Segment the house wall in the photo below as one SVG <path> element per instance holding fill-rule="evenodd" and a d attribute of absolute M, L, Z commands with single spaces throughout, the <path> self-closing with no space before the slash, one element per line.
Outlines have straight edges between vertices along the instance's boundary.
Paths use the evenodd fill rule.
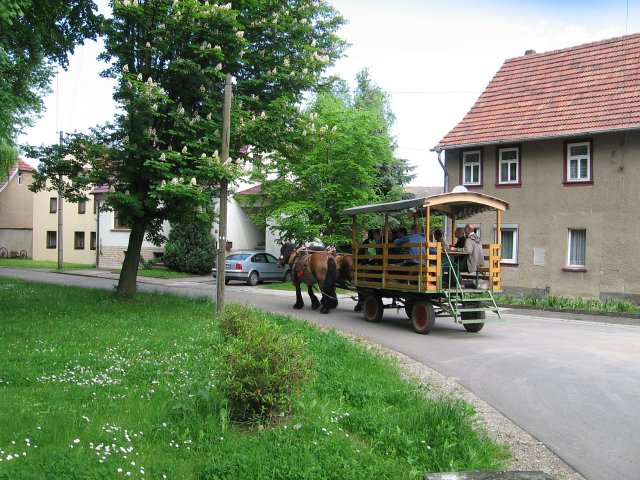
<path fill-rule="evenodd" d="M 563 186 L 563 172 L 565 141 L 561 139 L 520 143 L 521 187 L 496 186 L 496 166 L 497 146 L 482 147 L 483 168 L 483 184 L 481 188 L 468 188 L 508 201 L 511 207 L 502 216 L 502 223 L 518 225 L 518 265 L 503 265 L 503 284 L 506 291 L 547 293 L 571 297 L 624 298 L 640 301 L 640 261 L 635 243 L 640 236 L 640 224 L 635 213 L 640 201 L 640 189 L 636 188 L 640 180 L 640 132 L 591 135 L 593 164 L 592 176 L 593 185 Z M 586 229 L 586 271 L 566 271 L 568 248 L 568 232 L 570 228 Z M 447 166 L 451 187 L 461 182 L 461 152 L 457 150 L 446 151 Z M 483 242 L 494 241 L 494 214 L 487 214 L 467 221 L 480 223 Z M 533 261 L 537 251 L 538 261 Z"/>
<path fill-rule="evenodd" d="M 118 229 L 114 228 L 114 212 L 108 211 L 99 213 L 99 253 L 98 268 L 121 268 L 128 245 L 130 230 L 126 229 Z M 141 256 L 146 260 L 153 259 L 163 252 L 165 248 L 156 246 L 144 239 L 141 250 Z M 168 222 L 163 223 L 163 234 L 168 237 L 169 227 Z"/>
<path fill-rule="evenodd" d="M 96 264 L 96 250 L 91 248 L 91 232 L 96 232 L 96 216 L 94 212 L 92 196 L 86 202 L 85 213 L 79 213 L 77 203 L 71 203 L 63 200 L 63 262 L 68 263 Z M 58 248 L 47 248 L 47 231 L 55 231 L 57 238 L 58 222 L 58 213 L 50 213 L 50 198 L 57 197 L 57 192 L 41 191 L 33 195 L 33 260 L 39 260 L 58 261 Z M 76 232 L 84 232 L 84 248 L 76 248 L 75 237 Z"/>
<path fill-rule="evenodd" d="M 17 173 L 11 178 L 5 187 L 0 193 L 0 246 L 7 248 L 8 252 L 26 250 L 29 257 L 33 255 L 32 247 L 33 205 L 33 193 L 28 189 L 34 180 L 31 172 L 25 171 L 22 174 L 22 184 L 19 183 Z"/>
<path fill-rule="evenodd" d="M 249 219 L 245 211 L 231 195 L 227 204 L 227 241 L 232 243 L 231 250 L 235 251 L 242 250 L 252 250 L 257 249 L 261 250 L 265 249 L 265 235 L 264 231 L 258 229 Z M 214 221 L 213 228 L 213 233 L 214 237 L 218 242 L 219 232 L 219 224 Z M 219 213 L 219 201 L 215 208 Z"/>

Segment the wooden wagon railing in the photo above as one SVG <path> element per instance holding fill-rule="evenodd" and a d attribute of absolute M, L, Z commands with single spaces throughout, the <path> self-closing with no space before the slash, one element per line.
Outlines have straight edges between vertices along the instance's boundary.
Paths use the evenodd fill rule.
<path fill-rule="evenodd" d="M 443 267 L 443 251 L 440 242 L 424 242 L 420 243 L 405 243 L 401 247 L 417 247 L 420 253 L 416 254 L 394 253 L 399 247 L 394 244 L 380 243 L 355 244 L 354 255 L 355 264 L 354 279 L 354 286 L 425 292 L 435 292 L 448 288 L 442 283 Z M 478 269 L 478 273 L 471 275 L 480 280 L 485 280 L 489 282 L 488 289 L 492 291 L 501 291 L 501 271 L 500 258 L 501 244 L 483 244 L 485 266 Z M 366 250 L 370 248 L 376 249 L 382 253 L 371 254 Z M 435 253 L 431 253 L 430 249 L 435 249 Z"/>

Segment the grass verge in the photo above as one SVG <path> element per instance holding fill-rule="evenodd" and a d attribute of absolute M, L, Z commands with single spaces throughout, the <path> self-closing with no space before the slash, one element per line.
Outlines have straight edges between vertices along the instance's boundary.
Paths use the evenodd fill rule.
<path fill-rule="evenodd" d="M 472 407 L 451 399 L 425 400 L 425 386 L 406 384 L 391 361 L 354 344 L 335 333 L 322 331 L 305 323 L 270 314 L 264 314 L 287 331 L 303 335 L 315 360 L 315 380 L 294 398 L 292 413 L 266 428 L 252 429 L 231 422 L 227 402 L 218 389 L 214 373 L 223 344 L 210 300 L 140 293 L 132 300 L 117 299 L 112 292 L 0 279 L 0 351 L 4 352 L 0 368 L 0 479 L 89 478 L 93 479 L 138 478 L 314 479 L 421 478 L 429 471 L 500 469 L 508 452 L 475 429 Z"/>
<path fill-rule="evenodd" d="M 143 277 L 169 279 L 181 278 L 192 277 L 196 275 L 182 272 L 171 271 L 165 268 L 158 267 L 150 268 L 144 268 L 140 267 L 138 271 L 137 275 Z M 113 270 L 113 274 L 114 273 L 120 274 L 120 269 L 116 269 L 118 270 Z"/>
<path fill-rule="evenodd" d="M 603 301 L 596 299 L 571 298 L 549 295 L 544 296 L 530 295 L 524 295 L 520 296 L 508 294 L 496 295 L 496 300 L 499 304 L 527 306 L 542 309 L 572 310 L 573 311 L 578 310 L 595 313 L 600 312 L 627 313 L 640 314 L 640 306 L 632 302 L 624 300 L 607 300 Z"/>
<path fill-rule="evenodd" d="M 15 258 L 0 258 L 0 266 L 5 267 L 32 269 L 50 269 L 55 270 L 58 266 L 57 262 L 53 261 L 49 261 Z M 64 263 L 63 268 L 64 270 L 77 269 L 91 269 L 95 268 L 95 264 Z"/>

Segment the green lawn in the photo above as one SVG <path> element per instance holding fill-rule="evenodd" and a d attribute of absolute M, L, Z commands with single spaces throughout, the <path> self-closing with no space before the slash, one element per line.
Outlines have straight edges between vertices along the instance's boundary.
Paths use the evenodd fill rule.
<path fill-rule="evenodd" d="M 156 267 L 152 268 L 138 268 L 138 276 L 147 277 L 167 279 L 183 278 L 188 277 L 192 277 L 196 275 L 188 273 L 171 271 L 163 267 Z M 120 273 L 120 270 L 114 270 L 113 273 Z"/>
<path fill-rule="evenodd" d="M 57 269 L 58 265 L 57 261 L 49 261 L 15 258 L 0 258 L 0 266 L 16 268 L 39 269 Z M 88 269 L 95 268 L 95 264 L 91 265 L 92 264 L 65 263 L 63 261 L 63 269 L 67 270 L 72 269 Z"/>
<path fill-rule="evenodd" d="M 222 342 L 215 320 L 215 307 L 209 300 L 165 295 L 139 293 L 134 300 L 121 300 L 109 291 L 73 288 L 0 279 L 0 353 L 0 479 L 108 479 L 121 478 L 218 479 L 321 479 L 419 479 L 431 471 L 502 469 L 508 452 L 472 428 L 476 421 L 472 407 L 451 399 L 434 401 L 423 398 L 427 386 L 405 384 L 392 362 L 335 334 L 289 318 L 269 314 L 268 319 L 305 336 L 316 365 L 315 380 L 293 402 L 292 412 L 268 428 L 253 429 L 230 422 L 225 401 L 216 387 L 215 369 Z"/>

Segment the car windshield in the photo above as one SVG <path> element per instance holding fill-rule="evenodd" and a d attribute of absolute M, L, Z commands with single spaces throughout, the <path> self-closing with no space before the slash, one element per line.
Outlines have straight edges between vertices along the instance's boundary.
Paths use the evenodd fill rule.
<path fill-rule="evenodd" d="M 246 253 L 242 254 L 238 253 L 239 254 L 234 254 L 227 256 L 227 260 L 231 260 L 240 261 L 245 260 L 251 255 Z"/>

